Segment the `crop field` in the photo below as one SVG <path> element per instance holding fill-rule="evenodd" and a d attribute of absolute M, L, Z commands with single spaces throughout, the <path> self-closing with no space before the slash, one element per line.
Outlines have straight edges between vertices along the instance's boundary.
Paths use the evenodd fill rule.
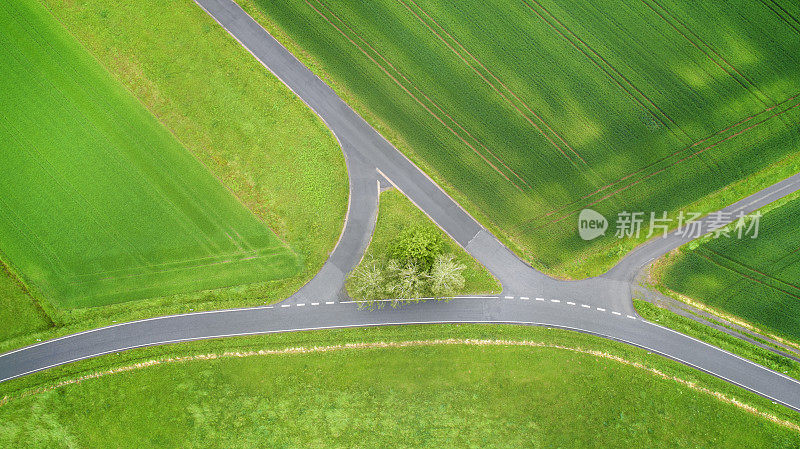
<path fill-rule="evenodd" d="M 736 316 L 765 331 L 774 332 L 800 343 L 800 246 L 800 235 L 796 232 L 800 225 L 800 199 L 796 196 L 792 200 L 764 214 L 760 221 L 759 236 L 755 239 L 746 238 L 741 240 L 734 238 L 704 239 L 700 244 L 682 248 L 678 255 L 670 253 L 655 273 L 662 286 L 726 313 Z"/>
<path fill-rule="evenodd" d="M 244 8 L 299 52 L 299 56 L 332 81 L 335 89 L 396 144 L 525 257 L 550 273 L 567 276 L 595 274 L 617 260 L 620 243 L 613 235 L 584 243 L 574 230 L 578 211 L 588 206 L 613 219 L 619 211 L 671 212 L 690 205 L 704 212 L 719 206 L 711 195 L 755 173 L 780 177 L 788 173 L 798 149 L 800 98 L 800 6 L 784 0 L 734 1 L 716 4 L 662 0 L 585 2 L 578 0 L 463 0 L 451 3 L 422 0 L 380 0 L 365 2 L 334 0 L 244 0 Z M 740 193 L 756 189 L 747 180 Z"/>
<path fill-rule="evenodd" d="M 28 287 L 64 308 L 93 306 L 142 298 L 282 278 L 298 272 L 298 257 L 281 242 L 274 233 L 235 198 L 211 173 L 74 39 L 47 10 L 34 0 L 23 0 L 0 5 L 0 53 L 4 84 L 13 88 L 0 89 L 0 139 L 3 143 L 0 170 L 0 246 L 4 260 L 22 277 Z"/>

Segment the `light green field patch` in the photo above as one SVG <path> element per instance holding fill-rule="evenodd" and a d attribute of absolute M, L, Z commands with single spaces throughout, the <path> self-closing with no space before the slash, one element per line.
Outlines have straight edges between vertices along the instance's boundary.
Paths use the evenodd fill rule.
<path fill-rule="evenodd" d="M 0 6 L 0 55 L 4 61 L 2 78 L 13 88 L 0 90 L 0 138 L 5 142 L 0 173 L 0 248 L 6 261 L 20 273 L 28 285 L 63 308 L 94 306 L 143 298 L 282 278 L 298 272 L 298 257 L 211 175 L 144 107 L 116 82 L 38 2 L 26 0 Z"/>
<path fill-rule="evenodd" d="M 707 73 L 700 71 L 693 67 L 681 65 L 673 69 L 687 84 L 695 88 L 705 88 L 714 78 L 709 77 Z"/>
<path fill-rule="evenodd" d="M 732 63 L 738 67 L 746 68 L 745 67 L 758 64 L 759 60 L 761 59 L 759 53 L 752 43 L 741 36 L 733 35 L 727 35 L 725 38 L 729 47 L 731 50 L 730 56 Z"/>

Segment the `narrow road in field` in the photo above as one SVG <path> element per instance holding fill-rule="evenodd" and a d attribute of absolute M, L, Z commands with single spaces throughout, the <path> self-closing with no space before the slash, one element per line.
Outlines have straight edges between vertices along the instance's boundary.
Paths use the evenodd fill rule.
<path fill-rule="evenodd" d="M 360 117 L 329 88 L 231 0 L 196 0 L 198 4 L 312 108 L 335 134 L 346 157 L 350 182 L 350 204 L 342 237 L 327 263 L 316 277 L 293 296 L 274 306 L 207 312 L 156 318 L 116 325 L 59 338 L 0 355 L 0 382 L 53 366 L 131 348 L 214 337 L 341 327 L 423 323 L 505 323 L 548 326 L 586 332 L 638 346 L 700 369 L 800 412 L 800 382 L 707 344 L 641 319 L 634 311 L 631 299 L 631 284 L 637 272 L 649 262 L 686 242 L 676 235 L 655 239 L 637 248 L 604 276 L 573 282 L 554 280 L 522 262 Z M 360 310 L 354 302 L 339 300 L 345 275 L 359 262 L 374 227 L 380 178 L 396 186 L 499 279 L 505 289 L 501 296 L 456 298 L 448 302 L 426 302 L 396 309 Z M 800 173 L 723 209 L 727 212 L 750 212 L 800 189 Z"/>

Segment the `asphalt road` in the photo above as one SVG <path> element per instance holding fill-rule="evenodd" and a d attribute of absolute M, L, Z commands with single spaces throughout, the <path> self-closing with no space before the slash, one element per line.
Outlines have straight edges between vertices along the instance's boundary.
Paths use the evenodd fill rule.
<path fill-rule="evenodd" d="M 277 305 L 170 316 L 119 324 L 51 340 L 0 355 L 0 382 L 61 364 L 138 347 L 217 337 L 342 327 L 434 323 L 504 323 L 547 326 L 587 332 L 640 347 L 705 371 L 800 412 L 800 382 L 707 344 L 639 318 L 633 309 L 630 286 L 637 272 L 649 262 L 686 242 L 678 234 L 655 239 L 637 248 L 611 270 L 601 277 L 572 282 L 552 279 L 522 262 L 360 117 L 327 86 L 230 0 L 196 0 L 198 4 L 314 110 L 334 133 L 345 155 L 350 179 L 350 201 L 342 237 L 320 273 L 294 295 Z M 448 302 L 425 302 L 394 309 L 389 307 L 374 311 L 359 310 L 355 303 L 341 300 L 344 275 L 358 263 L 372 233 L 377 209 L 378 183 L 381 178 L 397 187 L 500 280 L 504 288 L 501 296 L 456 298 Z M 800 189 L 800 173 L 727 207 L 724 212 L 750 212 Z"/>

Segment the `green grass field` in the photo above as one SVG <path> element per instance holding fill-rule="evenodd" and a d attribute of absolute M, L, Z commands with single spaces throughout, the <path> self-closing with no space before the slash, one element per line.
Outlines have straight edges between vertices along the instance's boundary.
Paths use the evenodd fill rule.
<path fill-rule="evenodd" d="M 6 266 L 0 262 L 0 323 L 4 323 L 0 327 L 0 342 L 26 333 L 44 330 L 52 325 L 47 315 L 38 303 L 28 292 L 16 276 L 9 272 Z"/>
<path fill-rule="evenodd" d="M 799 165 L 796 140 L 800 113 L 800 42 L 798 38 L 800 7 L 783 0 L 756 2 L 738 0 L 721 5 L 655 0 L 636 2 L 608 0 L 591 4 L 577 0 L 464 1 L 443 3 L 420 0 L 353 2 L 337 0 L 245 0 L 242 5 L 336 88 L 344 98 L 518 252 L 551 274 L 574 277 L 596 274 L 612 265 L 624 251 L 643 239 L 621 242 L 612 236 L 586 243 L 575 233 L 577 212 L 588 206 L 612 218 L 622 210 L 672 212 L 687 206 L 700 212 L 713 210 L 730 200 L 794 172 Z M 745 179 L 758 172 L 758 181 Z M 742 180 L 733 190 L 725 187 Z"/>
<path fill-rule="evenodd" d="M 7 154 L 0 170 L 0 247 L 5 257 L 30 287 L 65 308 L 94 306 L 129 300 L 283 278 L 297 273 L 297 258 L 268 227 L 243 206 L 203 165 L 193 158 L 171 133 L 99 65 L 39 3 L 24 1 L 2 7 L 4 78 L 15 88 L 4 89 L 0 101 L 3 118 L 1 132 Z"/>
<path fill-rule="evenodd" d="M 4 134 L 19 134 L 23 124 L 38 117 L 37 133 L 25 134 L 23 143 L 35 139 L 40 153 L 57 158 L 71 169 L 51 173 L 73 182 L 52 188 L 77 189 L 90 196 L 66 198 L 58 210 L 31 210 L 52 227 L 46 236 L 67 247 L 65 256 L 86 275 L 104 258 L 125 269 L 142 271 L 148 282 L 123 279 L 117 287 L 111 279 L 99 279 L 95 298 L 80 295 L 80 287 L 60 284 L 57 275 L 48 280 L 47 288 L 67 290 L 55 300 L 28 276 L 35 297 L 17 294 L 15 281 L 0 294 L 6 311 L 30 308 L 30 317 L 44 310 L 56 328 L 44 331 L 37 320 L 11 320 L 4 329 L 9 336 L 34 335 L 39 339 L 123 320 L 194 310 L 261 304 L 287 297 L 317 272 L 338 238 L 347 206 L 347 180 L 342 153 L 324 123 L 191 0 L 156 2 L 90 0 L 77 3 L 46 0 L 42 2 L 52 16 L 33 1 L 3 6 L 3 32 L 5 54 L 14 56 L 15 65 L 3 65 L 4 76 L 27 70 L 18 91 L 3 90 Z M 285 273 L 294 275 L 276 280 L 274 269 L 254 259 L 237 262 L 221 254 L 241 252 L 238 246 L 279 244 L 273 233 L 290 246 Z M 4 183 L 0 199 L 11 202 L 7 188 L 24 195 L 38 182 L 46 183 L 41 166 L 32 165 L 19 173 L 10 164 L 0 167 Z M 214 253 L 224 269 L 196 267 L 162 276 L 133 257 L 140 253 L 190 266 L 192 257 Z M 119 178 L 118 168 L 127 163 L 135 168 L 150 153 L 162 161 L 178 159 L 155 167 L 137 180 L 135 169 Z M 107 211 L 112 206 L 118 208 L 103 226 L 86 222 L 87 235 L 74 236 L 76 219 Z M 15 272 L 29 275 L 13 258 L 6 241 L 13 239 L 4 220 L 0 248 Z M 133 245 L 136 251 L 115 259 L 110 251 L 102 254 L 80 253 L 86 245 L 115 251 Z M 113 148 L 119 153 L 106 172 L 97 173 L 104 150 Z M 165 201 L 159 210 L 161 196 L 190 211 L 189 221 L 180 222 L 181 212 Z M 13 102 L 23 95 L 38 99 L 19 110 Z M 108 242 L 113 226 L 124 226 L 128 233 Z M 151 193 L 128 203 L 133 187 Z M 66 111 L 91 117 L 93 122 L 77 123 Z M 2 346 L 5 350 L 34 340 L 29 336 Z M 118 301 L 177 292 L 181 294 L 127 302 Z M 48 117 L 42 105 L 59 108 L 60 115 Z M 194 290 L 250 282 L 230 289 Z M 40 24 L 34 33 L 25 34 L 33 20 Z M 113 297 L 116 287 L 133 292 Z M 51 132 L 56 125 L 74 134 Z M 66 102 L 78 95 L 82 100 L 71 106 Z M 112 187 L 120 189 L 115 195 L 103 195 Z M 75 206 L 85 200 L 94 210 Z M 231 239 L 221 231 L 240 232 Z M 41 86 L 60 86 L 64 93 Z M 13 139 L 13 151 L 18 153 L 19 142 Z M 213 222 L 225 216 L 225 226 Z M 132 115 L 128 120 L 118 120 L 121 114 Z M 102 307 L 84 307 L 114 301 Z M 84 154 L 73 150 L 79 143 Z"/>
<path fill-rule="evenodd" d="M 461 295 L 468 294 L 498 293 L 503 289 L 498 281 L 478 262 L 448 236 L 420 210 L 400 192 L 394 188 L 380 193 L 379 212 L 375 229 L 369 246 L 362 260 L 361 265 L 370 261 L 386 261 L 393 241 L 403 230 L 412 227 L 422 227 L 434 230 L 441 234 L 444 241 L 443 254 L 452 254 L 455 260 L 466 267 L 462 272 L 465 281 L 464 286 L 457 294 Z"/>
<path fill-rule="evenodd" d="M 800 237 L 796 231 L 800 225 L 800 197 L 794 195 L 778 204 L 771 205 L 760 221 L 759 236 L 755 239 L 746 238 L 741 240 L 734 238 L 704 239 L 681 248 L 678 252 L 670 253 L 653 268 L 653 276 L 661 286 L 697 301 L 725 314 L 737 317 L 765 332 L 774 333 L 800 343 L 800 256 L 798 252 Z"/>
<path fill-rule="evenodd" d="M 720 447 L 791 448 L 800 442 L 797 430 L 788 429 L 721 400 L 709 393 L 716 392 L 793 423 L 798 415 L 752 394 L 668 360 L 619 343 L 565 331 L 507 326 L 449 325 L 340 330 L 230 339 L 146 349 L 76 363 L 20 379 L 0 387 L 6 398 L 0 406 L 0 440 L 4 446 L 137 447 L 584 447 Z M 307 353 L 280 353 L 287 348 L 308 348 L 350 343 L 429 341 L 448 338 L 523 341 L 557 347 L 474 344 L 434 344 L 399 347 L 367 347 Z M 72 383 L 71 379 L 123 367 L 132 369 Z M 195 355 L 195 360 L 151 364 L 147 361 Z M 222 354 L 228 351 L 246 357 L 196 357 L 203 354 Z M 676 381 L 674 377 L 708 389 L 704 393 Z M 245 355 L 258 350 L 274 350 L 278 354 Z M 664 377 L 633 364 L 662 371 Z M 54 389 L 53 384 L 64 381 L 68 384 Z"/>

